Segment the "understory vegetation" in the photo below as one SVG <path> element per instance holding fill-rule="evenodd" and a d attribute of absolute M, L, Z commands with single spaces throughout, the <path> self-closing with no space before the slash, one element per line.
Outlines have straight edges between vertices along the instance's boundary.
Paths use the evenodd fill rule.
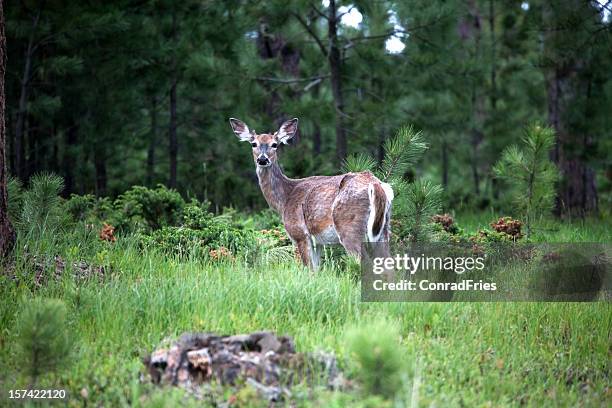
<path fill-rule="evenodd" d="M 508 2 L 489 0 L 280 1 L 29 1 L 0 2 L 0 405 L 35 406 L 40 402 L 75 407 L 165 407 L 184 406 L 249 407 L 612 407 L 612 275 L 610 271 L 612 212 L 612 0 L 527 0 Z M 266 171 L 256 166 L 261 154 L 291 179 L 368 171 L 394 188 L 391 212 L 372 214 L 373 226 L 390 214 L 391 257 L 411 258 L 413 268 L 387 267 L 387 245 L 364 245 L 376 258 L 361 263 L 338 246 L 326 246 L 317 272 L 304 268 L 279 216 L 268 207 L 268 200 L 285 209 L 303 203 L 305 224 L 322 227 L 312 259 L 319 256 L 319 244 L 346 228 L 321 216 L 332 194 L 326 184 L 305 194 L 291 182 L 266 187 Z M 65 401 L 9 400 L 9 390 L 66 390 Z M 429 285 L 423 292 L 389 288 L 418 281 Z M 345 214 L 351 230 L 360 222 L 351 200 Z M 372 277 L 390 290 L 384 293 L 366 280 Z M 429 251 L 446 251 L 443 267 L 441 257 L 429 256 Z M 470 284 L 502 288 L 469 290 Z M 350 200 L 364 192 L 343 191 Z M 420 269 L 414 281 L 401 278 Z"/>
<path fill-rule="evenodd" d="M 244 333 L 265 329 L 292 336 L 299 351 L 334 351 L 351 386 L 339 392 L 305 384 L 292 389 L 292 401 L 299 406 L 396 406 L 463 405 L 602 406 L 610 403 L 610 363 L 611 309 L 610 303 L 361 303 L 359 283 L 341 252 L 329 251 L 321 269 L 316 274 L 299 265 L 277 217 L 270 210 L 250 215 L 229 209 L 213 215 L 206 203 L 185 200 L 174 191 L 161 186 L 154 189 L 134 187 L 114 200 L 77 195 L 65 200 L 58 197 L 62 180 L 53 175 L 38 175 L 27 190 L 11 182 L 11 217 L 20 230 L 14 255 L 3 266 L 0 309 L 0 359 L 3 369 L 0 386 L 4 390 L 30 387 L 67 389 L 69 405 L 140 406 L 199 405 L 203 402 L 175 387 L 156 387 L 147 380 L 141 358 L 162 342 L 186 332 Z M 479 242 L 524 240 L 519 220 L 491 213 L 473 214 L 438 214 L 428 220 L 428 230 L 438 238 Z M 544 218 L 534 220 L 532 242 L 608 242 L 610 223 L 604 218 L 562 223 Z M 221 389 L 219 399 L 236 401 L 237 406 L 264 406 L 268 404 L 246 388 Z"/>

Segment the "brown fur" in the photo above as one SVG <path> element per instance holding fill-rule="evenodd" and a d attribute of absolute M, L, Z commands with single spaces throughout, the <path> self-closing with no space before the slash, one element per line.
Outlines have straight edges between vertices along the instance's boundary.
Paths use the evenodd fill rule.
<path fill-rule="evenodd" d="M 272 163 L 268 166 L 257 166 L 257 173 L 261 190 L 268 204 L 280 214 L 288 235 L 297 247 L 302 261 L 306 265 L 316 268 L 320 247 L 328 240 L 337 238 L 350 254 L 360 257 L 362 244 L 366 236 L 367 222 L 370 211 L 368 188 L 373 183 L 376 192 L 375 209 L 376 214 L 375 231 L 377 236 L 382 229 L 385 242 L 388 238 L 389 219 L 385 217 L 387 198 L 379 180 L 369 172 L 351 173 L 335 176 L 316 176 L 299 179 L 291 179 L 285 176 L 278 164 L 276 148 L 272 148 L 273 142 L 277 145 L 291 137 L 297 129 L 297 120 L 285 122 L 277 134 L 254 134 L 249 141 L 257 145 L 253 148 L 253 156 L 257 165 L 257 159 L 264 152 Z M 249 129 L 242 123 L 232 118 L 231 122 L 235 132 L 243 141 L 247 138 L 238 134 Z M 313 237 L 317 244 L 312 244 Z"/>
<path fill-rule="evenodd" d="M 376 236 L 379 234 L 384 224 L 384 219 L 386 207 L 387 200 L 386 195 L 382 187 L 379 183 L 373 184 L 374 188 L 375 218 L 372 230 L 373 234 Z"/>

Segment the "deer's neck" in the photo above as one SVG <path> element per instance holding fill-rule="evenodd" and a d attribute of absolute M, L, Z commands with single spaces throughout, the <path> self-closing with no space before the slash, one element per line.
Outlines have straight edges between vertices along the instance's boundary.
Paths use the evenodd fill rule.
<path fill-rule="evenodd" d="M 295 180 L 290 179 L 284 175 L 279 165 L 275 162 L 267 168 L 257 167 L 256 171 L 258 176 L 260 187 L 268 204 L 282 215 L 286 203 L 295 183 Z"/>

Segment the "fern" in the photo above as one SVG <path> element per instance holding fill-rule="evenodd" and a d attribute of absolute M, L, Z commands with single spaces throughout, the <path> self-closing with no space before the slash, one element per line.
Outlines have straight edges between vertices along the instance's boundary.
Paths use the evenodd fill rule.
<path fill-rule="evenodd" d="M 493 169 L 496 176 L 506 181 L 512 188 L 511 192 L 516 209 L 524 218 L 528 237 L 531 232 L 534 219 L 551 210 L 554 204 L 555 194 L 554 185 L 558 178 L 558 170 L 549 158 L 549 152 L 554 145 L 554 129 L 536 124 L 528 128 L 525 135 L 522 139 L 523 148 L 514 145 L 508 147 L 502 154 L 501 158 Z"/>

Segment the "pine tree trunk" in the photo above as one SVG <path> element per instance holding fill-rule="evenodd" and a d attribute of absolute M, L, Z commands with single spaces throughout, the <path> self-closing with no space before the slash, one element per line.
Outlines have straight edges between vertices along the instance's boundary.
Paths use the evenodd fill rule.
<path fill-rule="evenodd" d="M 26 146 L 25 171 L 24 176 L 25 180 L 29 180 L 31 176 L 35 174 L 39 171 L 41 163 L 41 157 L 44 157 L 41 151 L 44 145 L 44 141 L 40 140 L 45 137 L 40 130 L 40 124 L 33 116 L 28 119 L 28 125 L 25 133 L 27 142 Z"/>
<path fill-rule="evenodd" d="M 152 186 L 154 178 L 155 168 L 155 156 L 157 140 L 157 97 L 153 95 L 152 100 L 150 114 L 151 123 L 150 136 L 149 144 L 147 154 L 147 165 L 146 182 L 148 186 Z"/>
<path fill-rule="evenodd" d="M 63 160 L 63 165 L 62 163 L 64 178 L 64 195 L 68 196 L 74 192 L 74 174 L 73 169 L 76 162 L 76 158 L 74 152 L 77 143 L 78 125 L 72 124 L 65 132 L 65 142 Z"/>
<path fill-rule="evenodd" d="M 337 12 L 335 0 L 330 0 L 328 8 L 329 9 L 328 18 L 328 33 L 329 47 L 328 60 L 330 71 L 330 76 L 333 99 L 334 99 L 335 117 L 336 149 L 336 156 L 339 163 L 343 162 L 347 154 L 347 140 L 344 116 L 344 107 L 342 77 L 342 63 L 337 34 Z"/>
<path fill-rule="evenodd" d="M 40 18 L 41 10 L 39 9 L 32 22 L 31 32 L 29 37 L 27 46 L 25 52 L 25 59 L 23 72 L 20 84 L 20 95 L 18 105 L 18 110 L 16 115 L 15 136 L 15 142 L 16 176 L 23 180 L 26 178 L 25 169 L 26 164 L 25 151 L 25 124 L 27 116 L 27 105 L 30 87 L 30 81 L 32 73 L 32 63 L 34 51 L 34 36 Z"/>
<path fill-rule="evenodd" d="M 284 40 L 268 32 L 268 26 L 263 20 L 259 26 L 258 37 L 257 35 L 256 43 L 258 54 L 261 59 L 266 60 L 277 58 L 284 44 Z M 272 86 L 268 83 L 264 82 L 262 86 L 265 90 L 267 95 L 263 110 L 268 117 L 278 122 L 282 122 L 282 115 L 279 115 L 279 108 L 281 104 L 281 98 L 276 88 Z"/>
<path fill-rule="evenodd" d="M 587 165 L 585 154 L 590 142 L 587 136 L 572 128 L 567 122 L 572 104 L 581 88 L 580 84 L 571 83 L 577 81 L 574 70 L 578 68 L 574 65 L 569 67 L 569 71 L 558 68 L 549 74 L 546 80 L 548 101 L 548 121 L 554 128 L 556 132 L 556 145 L 552 156 L 561 173 L 561 179 L 557 193 L 556 212 L 559 216 L 564 214 L 582 216 L 597 210 L 598 206 L 597 188 L 595 181 L 595 172 Z"/>
<path fill-rule="evenodd" d="M 178 150 L 177 129 L 177 94 L 176 96 L 177 81 L 174 77 L 170 92 L 170 114 L 169 137 L 169 149 L 170 171 L 168 187 L 172 188 L 176 188 L 177 184 L 177 154 Z"/>
<path fill-rule="evenodd" d="M 484 78 L 472 78 L 471 89 L 472 119 L 470 142 L 471 148 L 471 169 L 474 186 L 474 192 L 476 196 L 480 196 L 480 146 L 484 139 L 483 126 L 485 117 L 484 106 L 485 103 L 483 94 L 480 90 L 481 82 Z M 459 33 L 463 41 L 467 42 L 469 46 L 473 46 L 473 53 L 466 56 L 468 58 L 478 58 L 481 53 L 481 45 L 480 43 L 482 34 L 481 19 L 478 4 L 475 0 L 470 0 L 467 2 L 468 14 L 460 24 L 460 28 Z"/>
<path fill-rule="evenodd" d="M 101 142 L 96 145 L 94 149 L 94 162 L 96 182 L 96 195 L 101 197 L 107 195 L 107 177 L 106 154 L 106 150 L 104 144 Z"/>
<path fill-rule="evenodd" d="M 490 75 L 491 85 L 490 100 L 492 113 L 494 116 L 497 106 L 497 83 L 496 60 L 496 43 L 495 20 L 495 10 L 494 6 L 495 0 L 489 0 L 489 27 L 491 39 L 491 68 Z"/>
<path fill-rule="evenodd" d="M 314 122 L 314 127 L 312 135 L 312 152 L 314 163 L 321 163 L 320 157 L 321 153 L 322 138 L 321 135 L 321 129 L 318 118 Z M 313 87 L 312 93 L 313 99 L 318 100 L 320 92 L 320 85 L 318 84 Z"/>
<path fill-rule="evenodd" d="M 177 66 L 176 55 L 174 55 L 172 64 L 173 68 L 173 76 L 170 91 L 170 104 L 169 143 L 169 161 L 170 163 L 168 188 L 177 188 L 177 158 L 178 150 L 177 127 L 177 85 L 178 81 L 177 74 Z M 172 17 L 172 35 L 176 43 L 177 28 L 176 13 Z"/>
<path fill-rule="evenodd" d="M 315 159 L 319 158 L 321 151 L 321 129 L 319 124 L 315 122 L 313 132 L 313 141 L 312 152 L 313 156 Z"/>
<path fill-rule="evenodd" d="M 446 141 L 444 140 L 442 143 L 441 151 L 442 177 L 442 185 L 446 190 L 448 187 L 448 171 L 449 167 L 448 162 L 448 146 Z"/>
<path fill-rule="evenodd" d="M 561 180 L 558 186 L 556 206 L 556 215 L 572 215 L 583 216 L 598 209 L 598 197 L 594 171 L 588 164 L 588 152 L 592 146 L 592 141 L 581 124 L 575 122 L 576 100 L 586 98 L 588 104 L 590 93 L 590 87 L 588 78 L 589 62 L 582 54 L 569 55 L 564 52 L 562 58 L 556 55 L 556 45 L 561 42 L 563 33 L 558 30 L 553 29 L 569 15 L 579 16 L 589 12 L 582 8 L 591 6 L 577 0 L 566 4 L 566 8 L 561 11 L 548 5 L 543 8 L 543 16 L 544 26 L 551 28 L 546 31 L 544 40 L 545 54 L 547 58 L 546 82 L 548 110 L 548 122 L 556 130 L 556 144 L 551 157 L 560 170 Z"/>
<path fill-rule="evenodd" d="M 491 122 L 491 134 L 496 135 L 497 133 L 496 127 L 497 119 L 497 72 L 496 61 L 497 63 L 496 48 L 495 11 L 494 4 L 495 6 L 495 0 L 489 0 L 489 28 L 491 39 L 491 70 L 490 74 L 491 86 L 490 94 L 491 116 L 493 119 Z M 499 196 L 499 188 L 497 179 L 493 176 L 491 179 L 491 187 L 493 196 L 496 200 Z"/>
<path fill-rule="evenodd" d="M 5 94 L 6 52 L 5 24 L 4 17 L 3 2 L 0 1 L 0 258 L 5 258 L 8 253 L 12 250 L 15 242 L 15 232 L 8 217 L 7 190 L 7 172 L 5 151 L 6 143 L 5 114 L 6 105 Z"/>
<path fill-rule="evenodd" d="M 288 76 L 298 78 L 300 74 L 299 67 L 301 57 L 299 50 L 290 43 L 280 34 L 273 34 L 269 32 L 269 26 L 265 21 L 261 21 L 259 27 L 256 43 L 259 57 L 264 60 L 275 59 L 279 60 L 282 72 Z M 277 90 L 278 88 L 263 80 L 262 85 L 268 96 L 264 107 L 264 111 L 268 117 L 272 118 L 279 126 L 287 119 L 286 114 L 283 109 L 282 97 Z M 289 88 L 286 96 L 290 99 L 299 98 L 298 92 L 294 91 Z M 291 143 L 298 143 L 297 139 Z"/>
<path fill-rule="evenodd" d="M 473 123 L 471 131 L 471 140 L 470 138 L 472 152 L 470 161 L 473 181 L 474 185 L 474 192 L 477 197 L 480 195 L 480 174 L 479 170 L 480 158 L 479 154 L 480 146 L 484 138 L 484 135 L 480 129 L 480 124 L 482 124 L 483 118 L 482 103 L 483 105 L 482 97 L 478 95 L 475 83 L 472 90 L 473 93 L 472 100 L 473 111 L 472 116 Z"/>

